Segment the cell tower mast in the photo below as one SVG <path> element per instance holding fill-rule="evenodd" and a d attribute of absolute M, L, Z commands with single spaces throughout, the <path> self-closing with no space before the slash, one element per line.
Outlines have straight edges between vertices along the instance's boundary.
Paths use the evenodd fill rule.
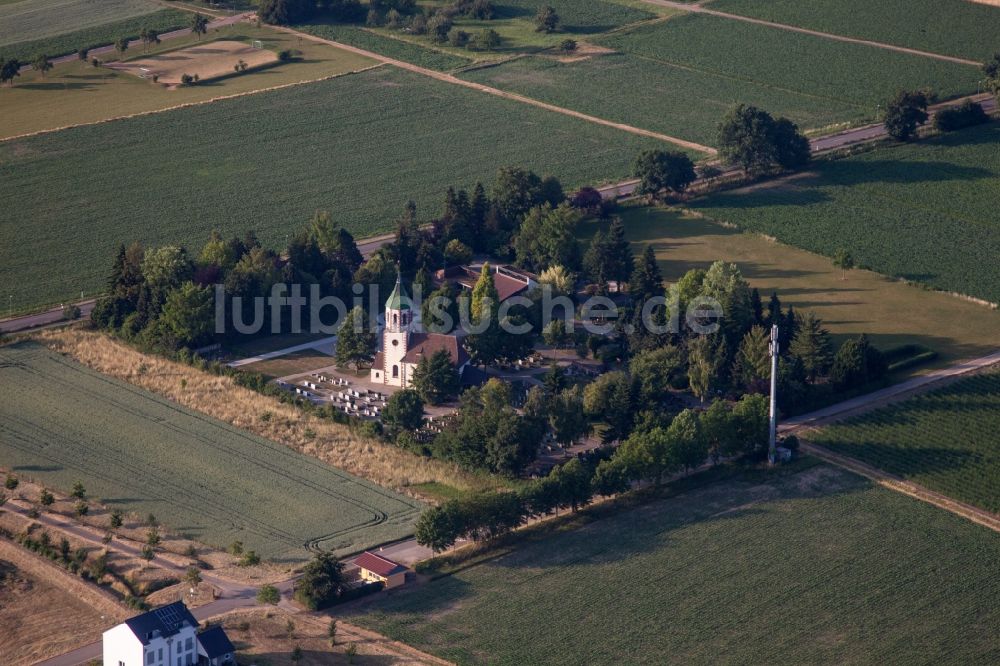
<path fill-rule="evenodd" d="M 771 359 L 770 394 L 769 414 L 770 418 L 769 425 L 769 438 L 768 459 L 769 463 L 773 465 L 776 460 L 776 444 L 777 410 L 776 404 L 777 390 L 778 361 L 780 352 L 779 345 L 779 329 L 777 325 L 772 325 L 770 343 L 769 348 Z"/>

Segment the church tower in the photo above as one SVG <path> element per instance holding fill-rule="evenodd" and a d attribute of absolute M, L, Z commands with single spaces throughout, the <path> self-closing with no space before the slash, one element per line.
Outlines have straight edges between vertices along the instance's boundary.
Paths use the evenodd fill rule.
<path fill-rule="evenodd" d="M 385 305 L 385 326 L 383 334 L 383 343 L 384 373 L 385 383 L 398 386 L 405 387 L 408 381 L 403 360 L 407 353 L 410 339 L 410 328 L 412 320 L 411 302 L 402 285 L 398 272 L 396 284 Z"/>

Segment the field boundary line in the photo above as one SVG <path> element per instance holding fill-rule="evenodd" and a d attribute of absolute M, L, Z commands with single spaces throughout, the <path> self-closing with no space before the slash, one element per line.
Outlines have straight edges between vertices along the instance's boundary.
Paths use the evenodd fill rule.
<path fill-rule="evenodd" d="M 885 488 L 908 496 L 932 505 L 999 533 L 1000 533 L 1000 516 L 959 501 L 910 481 L 901 478 L 848 456 L 833 452 L 827 448 L 804 440 L 801 444 L 804 451 L 829 463 L 870 479 Z"/>
<path fill-rule="evenodd" d="M 0 138 L 0 144 L 12 141 L 83 127 L 98 125 L 112 122 L 162 113 L 263 93 L 314 83 L 321 82 L 368 71 L 381 67 L 386 63 L 378 62 L 370 66 L 317 78 L 276 85 L 244 92 L 218 96 L 203 100 L 175 105 L 158 109 L 116 116 L 95 121 L 79 123 L 25 133 L 8 137 Z"/>
<path fill-rule="evenodd" d="M 804 34 L 836 41 L 856 44 L 964 65 L 981 67 L 983 63 L 962 58 L 870 40 L 845 36 L 762 19 L 715 10 L 706 7 L 701 3 L 687 4 L 670 0 L 642 0 L 650 4 L 671 8 L 687 12 L 691 14 L 700 14 L 744 22 Z"/>
<path fill-rule="evenodd" d="M 712 155 L 718 154 L 716 149 L 693 142 L 633 126 L 604 119 L 561 107 L 528 97 L 477 83 L 463 80 L 451 74 L 437 71 L 346 44 L 300 31 L 284 26 L 272 26 L 274 29 L 332 46 L 374 59 L 390 65 L 444 82 L 515 101 L 608 127 L 674 144 L 684 148 Z"/>

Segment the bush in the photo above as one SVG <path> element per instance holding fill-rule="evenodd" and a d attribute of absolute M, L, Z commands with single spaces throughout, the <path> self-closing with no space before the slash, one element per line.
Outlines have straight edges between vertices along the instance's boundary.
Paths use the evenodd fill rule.
<path fill-rule="evenodd" d="M 981 105 L 970 100 L 967 100 L 960 105 L 939 111 L 934 118 L 934 127 L 943 132 L 949 132 L 989 122 L 990 118 Z"/>
<path fill-rule="evenodd" d="M 79 319 L 81 316 L 81 310 L 77 305 L 73 304 L 66 304 L 63 309 L 62 315 L 65 320 L 72 321 Z"/>
<path fill-rule="evenodd" d="M 259 604 L 266 604 L 275 605 L 279 603 L 280 599 L 280 593 L 274 585 L 264 584 L 258 591 L 256 599 Z"/>
<path fill-rule="evenodd" d="M 296 49 L 286 49 L 278 52 L 278 59 L 282 62 L 286 62 L 299 59 L 302 55 L 302 52 Z"/>
<path fill-rule="evenodd" d="M 578 45 L 576 41 L 572 39 L 564 39 L 560 44 L 560 49 L 565 52 L 572 52 L 577 49 Z"/>

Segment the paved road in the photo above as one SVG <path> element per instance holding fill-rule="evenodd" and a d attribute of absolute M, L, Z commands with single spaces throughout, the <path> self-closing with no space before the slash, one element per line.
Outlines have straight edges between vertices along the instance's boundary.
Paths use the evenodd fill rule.
<path fill-rule="evenodd" d="M 745 16 L 711 9 L 704 6 L 700 3 L 692 4 L 669 0 L 643 0 L 648 3 L 667 8 L 693 13 L 697 13 L 746 22 L 824 38 L 837 41 L 859 44 L 907 54 L 921 56 L 949 62 L 980 67 L 981 62 L 879 42 L 849 37 Z"/>
<path fill-rule="evenodd" d="M 208 29 L 212 30 L 234 24 L 254 15 L 253 13 L 248 13 L 219 18 L 208 22 Z M 176 30 L 158 35 L 161 42 L 192 35 L 189 27 Z M 104 54 L 116 52 L 114 44 L 103 46 L 88 50 L 88 59 Z M 50 62 L 54 65 L 62 64 L 78 60 L 78 55 L 74 53 L 50 59 Z M 129 42 L 128 52 L 134 52 L 139 49 L 143 49 L 142 40 L 137 39 Z M 20 71 L 28 71 L 32 69 L 32 65 L 26 64 L 21 67 Z"/>

